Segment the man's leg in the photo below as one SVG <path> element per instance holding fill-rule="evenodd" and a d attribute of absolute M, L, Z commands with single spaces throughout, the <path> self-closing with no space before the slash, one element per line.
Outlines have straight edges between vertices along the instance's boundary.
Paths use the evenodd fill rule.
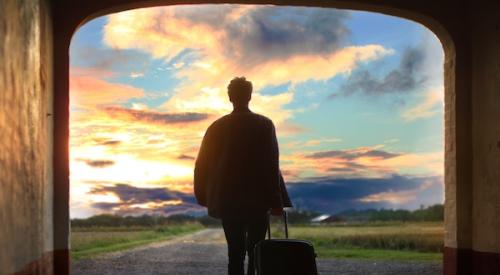
<path fill-rule="evenodd" d="M 256 244 L 260 241 L 265 239 L 267 229 L 268 219 L 266 212 L 260 214 L 249 220 L 248 226 L 247 248 L 249 258 L 248 261 L 248 266 L 247 275 L 255 275 L 254 260 L 254 248 Z"/>
<path fill-rule="evenodd" d="M 245 234 L 246 236 L 245 223 L 241 219 L 229 218 L 223 218 L 222 223 L 224 231 L 228 246 L 228 256 L 229 260 L 228 269 L 228 275 L 244 275 L 245 244 Z"/>

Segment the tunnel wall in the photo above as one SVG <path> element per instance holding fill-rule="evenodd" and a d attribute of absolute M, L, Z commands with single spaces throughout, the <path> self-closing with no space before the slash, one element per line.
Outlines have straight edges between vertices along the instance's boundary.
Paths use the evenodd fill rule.
<path fill-rule="evenodd" d="M 467 1 L 462 4 L 466 12 L 456 14 L 447 20 L 461 21 L 463 25 L 455 29 L 454 39 L 456 56 L 453 61 L 445 60 L 445 67 L 454 74 L 445 74 L 445 84 L 454 82 L 456 92 L 445 94 L 448 98 L 445 102 L 455 102 L 455 108 L 448 108 L 445 118 L 447 126 L 445 147 L 446 155 L 446 180 L 444 270 L 444 274 L 500 274 L 500 95 L 500 10 L 500 3 L 495 1 Z"/>
<path fill-rule="evenodd" d="M 474 266 L 476 274 L 500 274 L 500 16 L 500 4 L 496 0 L 480 5 L 471 5 L 470 17 L 470 24 L 471 28 L 470 37 L 472 54 L 471 58 L 472 76 L 472 136 L 473 146 L 472 167 L 473 171 L 472 208 L 472 248 L 476 253 Z M 494 269 L 485 267 L 495 267 Z"/>
<path fill-rule="evenodd" d="M 0 159 L 0 274 L 18 273 L 23 274 L 52 274 L 53 231 L 52 206 L 53 195 L 52 174 L 52 90 L 52 35 L 50 2 L 46 0 L 0 0 Z"/>

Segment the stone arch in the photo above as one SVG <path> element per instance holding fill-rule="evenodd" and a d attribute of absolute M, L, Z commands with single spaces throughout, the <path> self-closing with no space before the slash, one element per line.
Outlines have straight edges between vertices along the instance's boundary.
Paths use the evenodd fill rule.
<path fill-rule="evenodd" d="M 468 273 L 472 265 L 467 253 L 461 253 L 461 248 L 470 249 L 472 240 L 472 212 L 471 183 L 472 179 L 470 102 L 469 53 L 469 47 L 461 30 L 463 26 L 450 14 L 459 13 L 458 9 L 452 9 L 452 1 L 448 9 L 440 9 L 432 5 L 424 3 L 393 0 L 361 0 L 353 1 L 345 0 L 327 1 L 287 0 L 283 1 L 275 0 L 237 0 L 233 1 L 175 0 L 103 0 L 90 2 L 86 0 L 75 0 L 71 1 L 53 1 L 54 58 L 54 156 L 53 160 L 54 178 L 54 274 L 70 274 L 69 241 L 69 115 L 69 46 L 73 33 L 81 26 L 92 19 L 107 14 L 132 9 L 165 5 L 188 4 L 232 3 L 237 4 L 263 4 L 323 7 L 370 11 L 406 18 L 418 22 L 434 32 L 441 42 L 445 53 L 444 69 L 445 105 L 445 239 L 444 274 Z"/>

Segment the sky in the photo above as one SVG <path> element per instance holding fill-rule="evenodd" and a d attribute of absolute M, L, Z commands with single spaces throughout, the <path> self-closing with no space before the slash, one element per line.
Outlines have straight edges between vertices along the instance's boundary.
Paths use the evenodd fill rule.
<path fill-rule="evenodd" d="M 103 213 L 123 215 L 155 214 L 159 215 L 188 214 L 202 215 L 206 211 L 195 203 L 192 186 L 194 163 L 206 128 L 215 120 L 233 110 L 227 96 L 227 85 L 233 77 L 244 76 L 253 83 L 254 90 L 249 109 L 272 119 L 276 127 L 280 151 L 280 165 L 295 207 L 326 213 L 337 213 L 348 209 L 393 208 L 411 209 L 443 202 L 443 138 L 443 49 L 436 36 L 420 24 L 400 18 L 375 13 L 321 8 L 281 7 L 262 5 L 219 5 L 187 5 L 139 9 L 103 16 L 86 23 L 73 36 L 70 51 L 70 151 L 71 217 L 80 218 Z"/>

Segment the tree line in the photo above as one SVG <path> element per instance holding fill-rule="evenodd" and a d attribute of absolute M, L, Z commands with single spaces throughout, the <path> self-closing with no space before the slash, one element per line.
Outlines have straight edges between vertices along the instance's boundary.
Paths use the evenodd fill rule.
<path fill-rule="evenodd" d="M 71 219 L 71 225 L 75 227 L 130 227 L 135 226 L 146 227 L 165 226 L 173 224 L 180 224 L 197 222 L 207 226 L 216 226 L 220 225 L 220 221 L 208 216 L 195 217 L 195 216 L 181 214 L 168 216 L 151 215 L 131 216 L 122 216 L 110 214 L 102 214 L 83 219 Z M 325 221 L 336 222 L 363 221 L 443 221 L 444 217 L 444 206 L 440 204 L 425 207 L 421 206 L 418 210 L 388 209 L 347 210 L 331 216 Z M 323 214 L 319 212 L 301 209 L 292 209 L 288 211 L 288 220 L 290 224 L 305 224 L 310 223 L 312 219 Z M 279 220 L 279 217 L 273 217 L 273 220 Z"/>
<path fill-rule="evenodd" d="M 427 207 L 421 206 L 420 209 L 415 210 L 393 209 L 377 209 L 355 210 L 350 210 L 344 211 L 336 215 L 340 220 L 351 221 L 444 221 L 444 204 L 436 204 Z"/>

